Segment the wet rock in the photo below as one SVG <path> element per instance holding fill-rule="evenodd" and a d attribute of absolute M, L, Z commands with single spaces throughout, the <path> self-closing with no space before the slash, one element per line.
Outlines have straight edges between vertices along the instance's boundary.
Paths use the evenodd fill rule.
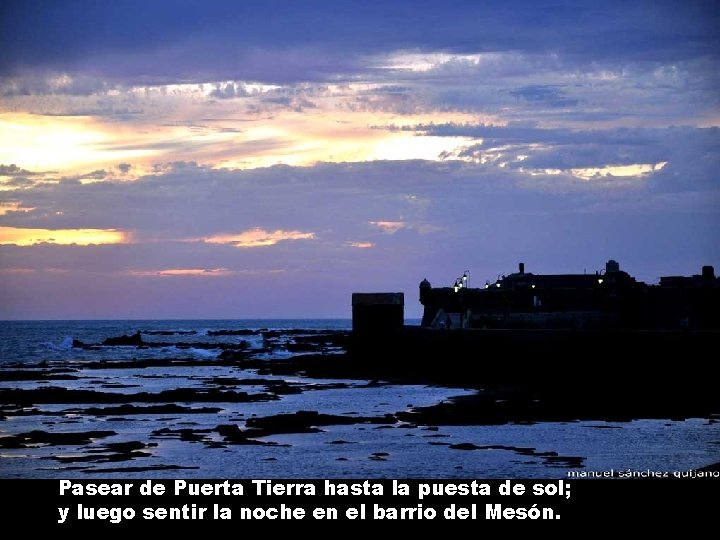
<path fill-rule="evenodd" d="M 245 329 L 238 329 L 234 330 L 228 329 L 224 329 L 222 330 L 211 330 L 207 331 L 207 336 L 228 336 L 251 335 L 257 335 L 261 332 L 257 330 Z"/>
<path fill-rule="evenodd" d="M 712 472 L 720 472 L 720 462 L 716 463 L 714 463 L 697 469 L 697 471 Z"/>
<path fill-rule="evenodd" d="M 282 381 L 274 381 L 267 384 L 266 387 L 267 391 L 271 392 L 277 395 L 286 395 L 301 394 L 304 389 L 310 389 L 306 386 L 302 387 L 299 385 Z"/>
<path fill-rule="evenodd" d="M 211 378 L 202 380 L 206 384 L 224 386 L 235 386 L 256 384 L 260 384 L 259 380 L 249 379 L 241 379 L 234 377 L 215 377 Z"/>
<path fill-rule="evenodd" d="M 21 381 L 44 380 L 76 380 L 80 377 L 66 373 L 54 373 L 46 371 L 34 370 L 4 370 L 0 372 L 0 381 Z"/>
<path fill-rule="evenodd" d="M 40 430 L 33 430 L 33 431 L 10 436 L 0 437 L 0 447 L 5 448 L 26 448 L 37 444 L 54 445 L 77 445 L 88 444 L 94 439 L 107 437 L 118 434 L 114 431 L 63 432 L 53 433 Z"/>
<path fill-rule="evenodd" d="M 544 457 L 545 463 L 549 465 L 559 466 L 573 468 L 580 468 L 585 467 L 583 463 L 585 459 L 584 457 L 568 456 L 556 456 L 552 456 Z"/>
<path fill-rule="evenodd" d="M 120 389 L 125 388 L 134 388 L 141 387 L 141 385 L 135 384 L 128 384 L 112 382 L 103 382 L 97 385 L 102 388 L 116 388 Z"/>
<path fill-rule="evenodd" d="M 477 450 L 483 448 L 479 446 L 472 443 L 460 443 L 458 444 L 450 444 L 449 448 L 457 450 Z"/>
<path fill-rule="evenodd" d="M 125 335 L 114 337 L 106 338 L 102 343 L 103 346 L 140 346 L 145 344 L 142 339 L 141 333 L 139 331 L 134 334 L 130 335 Z"/>
<path fill-rule="evenodd" d="M 248 358 L 248 354 L 245 350 L 227 349 L 221 352 L 218 357 L 221 360 L 232 361 L 236 362 L 238 361 L 242 361 Z"/>
<path fill-rule="evenodd" d="M 215 430 L 219 435 L 223 437 L 225 442 L 240 445 L 276 445 L 276 443 L 256 440 L 254 437 L 263 436 L 266 434 L 258 430 L 241 430 L 237 425 L 231 424 L 229 425 L 220 425 L 216 426 Z"/>
<path fill-rule="evenodd" d="M 103 446 L 107 449 L 118 453 L 127 453 L 142 449 L 149 447 L 155 447 L 158 445 L 155 443 L 144 443 L 140 441 L 124 441 L 126 442 L 107 443 Z"/>
<path fill-rule="evenodd" d="M 284 347 L 290 352 L 318 352 L 322 346 L 317 344 L 311 343 L 289 343 Z"/>
<path fill-rule="evenodd" d="M 179 440 L 183 441 L 196 442 L 206 440 L 206 436 L 199 434 L 188 428 L 184 428 L 179 430 Z"/>
<path fill-rule="evenodd" d="M 200 429 L 184 428 L 178 429 L 162 428 L 151 432 L 151 436 L 155 438 L 161 438 L 176 439 L 187 442 L 211 442 L 208 436 L 212 430 L 208 429 Z"/>
<path fill-rule="evenodd" d="M 219 448 L 226 449 L 227 445 L 221 442 L 215 441 L 208 441 L 210 442 L 205 442 L 205 447 L 209 449 Z"/>
<path fill-rule="evenodd" d="M 126 442 L 108 443 L 98 448 L 89 449 L 84 455 L 74 456 L 53 456 L 50 458 L 63 463 L 90 462 L 96 463 L 126 461 L 132 459 L 152 456 L 152 454 L 141 450 L 151 447 L 156 447 L 158 444 L 152 443 L 145 444 L 139 441 L 124 441 Z"/>

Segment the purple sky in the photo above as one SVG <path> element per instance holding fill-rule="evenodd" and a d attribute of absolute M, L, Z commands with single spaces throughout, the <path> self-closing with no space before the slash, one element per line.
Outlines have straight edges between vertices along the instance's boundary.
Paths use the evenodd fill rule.
<path fill-rule="evenodd" d="M 720 33 L 720 7 L 717 2 L 426 1 L 63 1 L 5 0 L 0 11 L 0 319 L 55 318 L 279 318 L 349 317 L 352 291 L 404 291 L 407 317 L 420 316 L 416 285 L 426 276 L 434 286 L 448 286 L 468 269 L 471 287 L 515 270 L 521 260 L 532 273 L 598 271 L 610 257 L 637 278 L 654 283 L 661 275 L 698 273 L 705 263 L 720 269 Z"/>

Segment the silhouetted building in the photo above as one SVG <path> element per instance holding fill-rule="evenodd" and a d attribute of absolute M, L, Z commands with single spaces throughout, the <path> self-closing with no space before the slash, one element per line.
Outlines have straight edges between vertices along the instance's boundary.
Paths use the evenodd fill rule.
<path fill-rule="evenodd" d="M 564 328 L 571 329 L 588 328 L 655 329 L 720 329 L 720 280 L 715 276 L 713 266 L 704 266 L 701 274 L 689 277 L 673 276 L 661 278 L 660 285 L 648 285 L 637 280 L 621 269 L 618 261 L 608 260 L 604 271 L 591 274 L 535 274 L 525 271 L 525 263 L 520 263 L 517 272 L 486 283 L 483 288 L 458 288 L 456 283 L 453 287 L 433 288 L 426 278 L 420 285 L 420 301 L 424 307 L 422 326 L 436 328 L 527 328 Z"/>
<path fill-rule="evenodd" d="M 383 332 L 399 330 L 404 327 L 404 293 L 352 293 L 353 332 Z"/>

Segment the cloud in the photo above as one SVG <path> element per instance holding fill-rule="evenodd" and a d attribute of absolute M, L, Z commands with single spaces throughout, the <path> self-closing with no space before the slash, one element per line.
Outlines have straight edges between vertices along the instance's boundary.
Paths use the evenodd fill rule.
<path fill-rule="evenodd" d="M 326 0 L 249 2 L 172 0 L 122 2 L 7 0 L 0 5 L 0 159 L 0 225 L 15 240 L 0 245 L 0 313 L 55 315 L 67 304 L 76 316 L 125 316 L 177 314 L 239 317 L 238 304 L 251 316 L 297 313 L 309 305 L 329 316 L 346 316 L 350 290 L 415 290 L 420 277 L 448 284 L 465 269 L 491 278 L 522 260 L 544 271 L 574 271 L 613 257 L 646 279 L 667 273 L 696 273 L 701 264 L 719 264 L 716 239 L 720 234 L 720 188 L 717 181 L 720 113 L 718 6 L 707 2 L 542 2 L 515 0 L 480 2 L 413 0 L 382 3 Z M 76 241 L 113 231 L 124 236 L 123 242 L 82 245 L 53 243 Z"/>
<path fill-rule="evenodd" d="M 315 233 L 309 232 L 303 232 L 295 230 L 282 230 L 268 231 L 258 228 L 254 228 L 237 234 L 221 234 L 208 237 L 201 239 L 205 242 L 212 244 L 228 244 L 240 248 L 248 248 L 272 246 L 279 242 L 293 240 L 310 240 L 315 238 Z"/>
<path fill-rule="evenodd" d="M 7 214 L 11 212 L 27 212 L 33 209 L 29 208 L 22 207 L 20 201 L 8 201 L 6 202 L 0 202 L 0 216 Z"/>
<path fill-rule="evenodd" d="M 89 307 L 101 303 L 106 316 L 170 316 L 173 310 L 186 316 L 302 316 L 302 305 L 318 316 L 347 316 L 350 293 L 357 290 L 403 290 L 410 296 L 425 275 L 434 283 L 449 283 L 466 269 L 481 282 L 516 267 L 518 259 L 542 272 L 569 272 L 600 268 L 607 258 L 615 258 L 641 279 L 656 280 L 658 275 L 698 272 L 702 263 L 720 266 L 715 239 L 720 232 L 720 189 L 711 179 L 701 183 L 683 175 L 668 175 L 668 169 L 692 171 L 692 176 L 714 178 L 713 163 L 690 151 L 707 152 L 698 139 L 713 143 L 707 132 L 681 131 L 668 139 L 684 149 L 661 170 L 652 172 L 643 182 L 580 181 L 568 175 L 529 174 L 524 170 L 452 160 L 444 162 L 415 161 L 320 164 L 308 167 L 279 166 L 252 170 L 216 170 L 206 166 L 179 164 L 136 180 L 46 184 L 20 193 L 12 191 L 14 199 L 32 211 L 0 215 L 1 226 L 19 228 L 67 229 L 88 228 L 130 232 L 133 243 L 94 245 L 0 245 L 0 265 L 4 313 L 18 316 L 29 313 L 23 306 L 36 305 L 35 316 L 48 315 L 60 306 L 74 306 L 63 313 L 94 317 Z M 201 270 L 227 269 L 227 279 L 171 279 L 172 275 L 156 276 L 165 270 Z M 267 249 L 238 249 L 237 245 L 257 246 L 272 243 Z M 408 313 L 417 313 L 417 305 L 408 304 Z M 323 305 L 318 304 L 317 295 L 326 295 Z M 40 297 L 55 301 L 55 308 Z"/>
<path fill-rule="evenodd" d="M 354 248 L 363 249 L 367 249 L 375 247 L 375 244 L 371 242 L 350 242 L 347 244 Z"/>
<path fill-rule="evenodd" d="M 20 246 L 26 246 L 43 243 L 66 245 L 83 245 L 114 244 L 127 242 L 129 237 L 127 233 L 115 230 L 87 229 L 57 229 L 53 230 L 43 229 L 0 227 L 0 244 L 12 244 Z"/>
<path fill-rule="evenodd" d="M 565 97 L 565 92 L 556 86 L 550 85 L 528 85 L 516 89 L 509 92 L 512 96 L 536 103 L 541 103 L 553 107 L 571 107 L 578 104 L 578 100 Z"/>
<path fill-rule="evenodd" d="M 651 186 L 665 190 L 681 190 L 717 187 L 712 171 L 720 165 L 720 159 L 713 149 L 720 145 L 720 128 L 671 127 L 667 128 L 601 129 L 583 130 L 568 128 L 544 128 L 510 125 L 506 126 L 459 124 L 430 125 L 401 126 L 394 129 L 413 131 L 437 137 L 470 137 L 478 141 L 442 155 L 443 159 L 463 159 L 488 166 L 521 169 L 533 174 L 541 173 L 550 174 L 564 173 L 584 178 L 607 175 L 649 177 Z"/>
<path fill-rule="evenodd" d="M 240 97 L 247 97 L 252 94 L 247 91 L 243 85 L 230 81 L 224 84 L 220 83 L 216 84 L 214 89 L 210 92 L 210 96 L 220 99 L 230 99 Z"/>
<path fill-rule="evenodd" d="M 353 75 L 371 56 L 396 50 L 466 54 L 505 51 L 528 53 L 547 50 L 583 66 L 595 62 L 677 62 L 691 57 L 710 56 L 718 52 L 714 35 L 719 11 L 713 3 L 691 2 L 680 6 L 672 2 L 615 1 L 593 4 L 570 2 L 552 3 L 552 10 L 545 3 L 523 0 L 484 3 L 446 2 L 441 6 L 429 0 L 404 0 L 389 4 L 348 1 L 313 0 L 300 3 L 277 1 L 246 3 L 218 0 L 200 5 L 193 1 L 147 2 L 131 0 L 115 5 L 86 1 L 50 5 L 40 0 L 10 0 L 3 2 L 0 15 L 0 47 L 5 53 L 0 61 L 0 76 L 26 71 L 48 70 L 72 76 L 83 69 L 113 80 L 167 82 L 247 79 L 268 81 L 329 80 L 340 75 Z"/>
<path fill-rule="evenodd" d="M 6 97 L 36 95 L 52 95 L 85 96 L 104 93 L 117 88 L 107 82 L 98 78 L 82 74 L 71 76 L 65 73 L 42 73 L 33 72 L 25 73 L 21 76 L 0 79 L 0 96 Z"/>
<path fill-rule="evenodd" d="M 0 164 L 0 176 L 14 177 L 17 176 L 27 176 L 37 174 L 19 167 L 14 164 L 6 165 Z"/>
<path fill-rule="evenodd" d="M 370 221 L 369 223 L 379 228 L 385 233 L 392 234 L 403 228 L 408 224 L 402 221 Z"/>
<path fill-rule="evenodd" d="M 140 277 L 225 277 L 234 275 L 234 272 L 226 268 L 214 268 L 210 269 L 204 268 L 169 268 L 152 271 L 153 270 L 133 270 L 126 272 L 130 275 Z"/>

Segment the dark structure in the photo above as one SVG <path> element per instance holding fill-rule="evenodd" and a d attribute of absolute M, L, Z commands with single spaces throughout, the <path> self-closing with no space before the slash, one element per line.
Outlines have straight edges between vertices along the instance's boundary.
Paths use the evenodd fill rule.
<path fill-rule="evenodd" d="M 704 267 L 700 275 L 685 277 L 663 277 L 657 286 L 639 282 L 611 260 L 600 273 L 549 275 L 529 273 L 521 263 L 518 271 L 477 288 L 469 288 L 467 272 L 450 287 L 435 288 L 425 279 L 420 284 L 420 302 L 425 306 L 422 326 L 402 326 L 402 296 L 390 294 L 353 295 L 354 331 L 348 336 L 346 361 L 337 364 L 338 375 L 351 373 L 362 378 L 482 387 L 478 406 L 470 416 L 470 420 L 492 423 L 504 421 L 590 418 L 623 420 L 654 417 L 683 418 L 717 412 L 717 381 L 720 376 L 720 363 L 708 359 L 720 341 L 720 282 L 712 267 Z M 447 413 L 453 422 L 464 423 L 450 408 Z M 672 362 L 668 370 L 662 360 Z"/>
<path fill-rule="evenodd" d="M 689 277 L 675 276 L 661 278 L 660 285 L 649 285 L 638 281 L 620 268 L 618 262 L 609 260 L 604 271 L 591 274 L 568 274 L 550 275 L 525 272 L 525 265 L 521 262 L 517 272 L 487 283 L 481 288 L 468 288 L 462 285 L 467 282 L 459 277 L 453 287 L 433 288 L 425 278 L 420 284 L 420 301 L 424 307 L 422 326 L 428 328 L 542 329 L 643 329 L 666 330 L 694 329 L 699 330 L 720 329 L 720 279 L 716 277 L 712 266 L 704 266 L 701 274 Z"/>
<path fill-rule="evenodd" d="M 402 330 L 404 325 L 404 293 L 352 293 L 353 332 L 388 332 Z"/>

